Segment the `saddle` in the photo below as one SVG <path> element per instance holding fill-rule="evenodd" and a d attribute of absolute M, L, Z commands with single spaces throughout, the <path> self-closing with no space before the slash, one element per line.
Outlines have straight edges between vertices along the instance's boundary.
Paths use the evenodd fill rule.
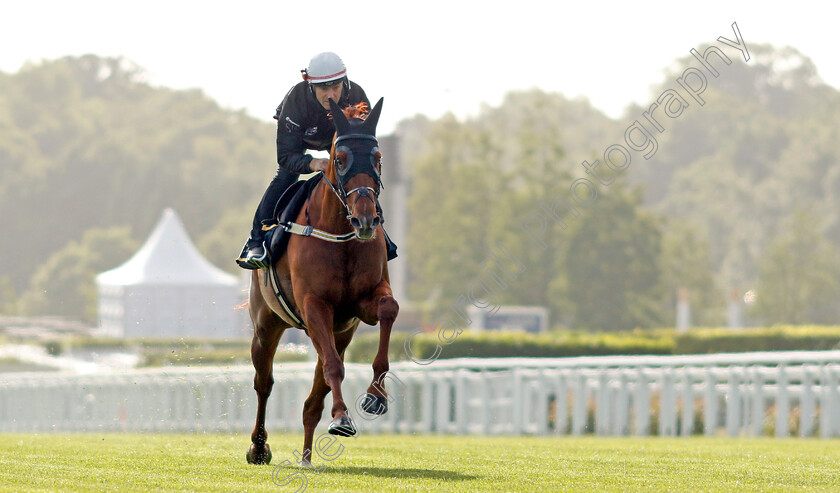
<path fill-rule="evenodd" d="M 321 179 L 323 175 L 319 173 L 313 177 L 306 180 L 300 180 L 291 185 L 281 196 L 275 206 L 273 218 L 269 220 L 263 221 L 263 230 L 265 234 L 265 241 L 270 257 L 276 259 L 282 255 L 288 243 L 291 234 L 285 227 L 295 221 L 300 211 L 314 188 Z"/>
<path fill-rule="evenodd" d="M 320 231 L 309 226 L 305 227 L 294 223 L 301 209 L 311 194 L 314 188 L 323 177 L 323 173 L 319 173 L 311 178 L 293 183 L 279 198 L 274 210 L 273 219 L 263 221 L 262 229 L 265 233 L 264 239 L 270 258 L 277 259 L 283 255 L 291 234 L 297 234 L 307 236 L 311 235 L 327 241 L 341 242 L 351 240 L 355 235 L 351 233 L 343 235 L 334 235 Z M 387 251 L 387 260 L 391 260 L 397 257 L 397 247 L 383 228 Z M 377 209 L 381 214 L 381 210 L 377 201 Z"/>

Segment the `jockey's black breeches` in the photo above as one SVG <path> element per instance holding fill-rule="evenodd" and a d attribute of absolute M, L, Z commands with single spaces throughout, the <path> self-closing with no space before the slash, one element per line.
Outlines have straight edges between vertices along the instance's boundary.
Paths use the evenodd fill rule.
<path fill-rule="evenodd" d="M 261 237 L 262 222 L 273 217 L 276 204 L 278 200 L 286 189 L 298 180 L 299 175 L 278 166 L 278 171 L 267 188 L 262 198 L 256 211 L 252 226 L 251 238 L 257 239 Z"/>

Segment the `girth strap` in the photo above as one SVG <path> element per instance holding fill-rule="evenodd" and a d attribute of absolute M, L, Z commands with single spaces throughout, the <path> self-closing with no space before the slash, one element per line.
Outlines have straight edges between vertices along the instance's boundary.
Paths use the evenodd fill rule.
<path fill-rule="evenodd" d="M 286 231 L 293 234 L 304 236 L 312 236 L 325 241 L 338 243 L 350 241 L 356 237 L 356 233 L 349 233 L 342 235 L 337 235 L 313 228 L 311 225 L 304 226 L 296 223 L 291 222 L 283 226 Z"/>
<path fill-rule="evenodd" d="M 306 330 L 306 325 L 297 315 L 292 308 L 285 295 L 280 288 L 280 284 L 277 275 L 276 270 L 272 264 L 268 270 L 267 276 L 268 276 L 275 296 L 285 312 L 301 329 Z"/>

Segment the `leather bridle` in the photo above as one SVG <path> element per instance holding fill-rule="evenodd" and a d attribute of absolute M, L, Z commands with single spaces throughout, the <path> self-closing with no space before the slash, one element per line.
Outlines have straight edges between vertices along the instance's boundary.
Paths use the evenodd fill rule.
<path fill-rule="evenodd" d="M 377 169 L 376 155 L 378 151 L 378 139 L 373 135 L 355 133 L 338 136 L 333 143 L 334 151 L 332 164 L 335 170 L 337 183 L 333 185 L 322 170 L 324 179 L 344 207 L 348 220 L 352 217 L 352 211 L 359 199 L 365 196 L 375 204 L 377 212 L 381 217 L 381 207 L 378 200 L 380 191 L 383 187 L 380 173 Z M 374 145 L 369 148 L 369 160 L 365 160 L 360 156 L 358 166 L 354 168 L 354 155 L 352 149 L 348 146 L 340 144 L 346 141 L 357 141 L 360 140 L 372 140 Z M 377 189 L 367 186 L 356 187 L 346 192 L 345 185 L 349 179 L 359 173 L 364 173 L 372 177 L 377 185 Z M 347 158 L 342 169 L 338 156 L 338 152 L 344 152 Z M 352 207 L 348 202 L 349 197 L 355 193 L 358 194 L 353 202 Z"/>

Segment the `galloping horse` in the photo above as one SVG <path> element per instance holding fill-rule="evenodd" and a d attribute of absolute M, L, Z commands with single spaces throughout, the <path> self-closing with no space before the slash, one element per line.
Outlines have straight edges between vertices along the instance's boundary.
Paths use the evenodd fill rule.
<path fill-rule="evenodd" d="M 371 414 L 383 414 L 387 409 L 387 397 L 382 380 L 389 369 L 388 350 L 391 329 L 399 310 L 389 284 L 384 233 L 380 226 L 381 218 L 378 198 L 380 187 L 381 158 L 375 132 L 382 105 L 381 98 L 367 115 L 365 106 L 352 106 L 343 111 L 331 100 L 331 112 L 336 131 L 330 155 L 331 164 L 298 215 L 295 223 L 308 225 L 307 233 L 291 235 L 284 254 L 272 262 L 280 289 L 292 313 L 287 313 L 269 283 L 270 270 L 260 269 L 252 274 L 248 309 L 255 329 L 250 353 L 256 371 L 254 385 L 258 398 L 256 422 L 246 457 L 250 464 L 267 464 L 272 459 L 265 428 L 266 403 L 273 386 L 272 368 L 276 348 L 285 328 L 294 327 L 306 330 L 318 354 L 313 386 L 303 408 L 304 439 L 302 464 L 310 465 L 314 431 L 324 409 L 324 398 L 331 390 L 334 394 L 329 433 L 341 436 L 354 436 L 357 432 L 340 389 L 345 371 L 343 362 L 345 351 L 361 321 L 371 325 L 380 324 L 380 339 L 377 353 L 372 364 L 374 375 L 361 408 Z"/>

